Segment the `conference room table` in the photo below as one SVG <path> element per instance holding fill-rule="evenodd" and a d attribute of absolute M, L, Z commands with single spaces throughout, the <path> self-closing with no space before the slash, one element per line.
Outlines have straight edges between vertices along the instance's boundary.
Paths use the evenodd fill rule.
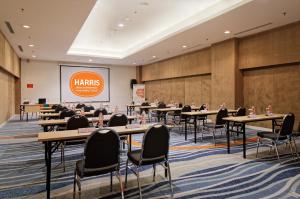
<path fill-rule="evenodd" d="M 182 109 L 183 108 L 173 107 L 168 107 L 164 108 L 157 108 L 152 110 L 155 111 L 161 112 L 163 113 L 164 121 L 165 125 L 167 122 L 166 113 L 171 112 L 177 111 L 181 111 Z M 201 109 L 199 108 L 201 107 L 191 106 L 191 109 L 194 111 Z M 158 122 L 160 122 L 160 116 L 158 116 Z"/>
<path fill-rule="evenodd" d="M 60 115 L 60 113 L 41 113 L 39 114 L 40 118 L 41 118 L 45 120 L 45 119 L 49 119 L 58 118 Z M 87 112 L 79 113 L 77 114 L 82 114 L 88 117 L 91 116 L 95 115 L 94 114 L 94 111 L 90 111 L 92 112 Z"/>
<path fill-rule="evenodd" d="M 194 123 L 194 141 L 196 144 L 197 140 L 197 117 L 201 116 L 204 117 L 209 115 L 213 115 L 217 114 L 219 110 L 204 110 L 200 111 L 184 112 L 181 112 L 181 115 L 187 116 L 185 118 L 185 140 L 187 140 L 187 129 L 188 117 L 193 117 Z M 237 112 L 237 110 L 233 110 L 231 109 L 227 112 L 232 114 Z"/>
<path fill-rule="evenodd" d="M 52 119 L 50 120 L 39 120 L 38 123 L 41 127 L 43 127 L 44 132 L 48 132 L 49 127 L 52 127 L 60 125 L 66 125 L 67 123 L 67 119 Z M 99 118 L 97 117 L 89 117 L 88 119 L 90 123 L 97 122 L 99 121 Z M 131 124 L 134 119 L 136 119 L 136 116 L 127 116 L 127 118 L 130 124 Z M 104 115 L 103 121 L 106 122 L 108 122 L 112 115 Z"/>
<path fill-rule="evenodd" d="M 281 119 L 283 119 L 284 115 L 285 114 L 273 114 L 269 115 L 263 114 L 259 114 L 261 115 L 247 116 L 234 116 L 223 118 L 223 120 L 225 120 L 227 124 L 226 123 L 227 131 L 226 129 L 227 143 L 227 152 L 229 155 L 230 151 L 230 130 L 229 128 L 230 122 L 234 122 L 237 123 L 242 124 L 242 132 L 241 132 L 243 135 L 243 158 L 246 158 L 246 131 L 245 127 L 246 123 L 255 122 L 272 120 L 272 131 L 275 132 L 275 124 L 276 120 Z"/>
<path fill-rule="evenodd" d="M 44 143 L 45 147 L 45 151 L 46 173 L 46 181 L 47 199 L 50 199 L 51 181 L 51 164 L 52 154 L 58 146 L 60 144 L 57 144 L 65 141 L 80 140 L 87 138 L 94 130 L 97 130 L 94 128 L 85 128 L 87 129 L 72 130 L 58 131 L 54 133 L 52 132 L 44 132 L 38 133 L 38 142 Z M 131 125 L 122 126 L 114 127 L 104 127 L 106 128 L 115 130 L 120 136 L 124 135 L 128 135 L 129 137 L 129 151 L 131 151 L 131 144 L 132 140 L 131 136 L 135 134 L 141 134 L 146 132 L 149 127 L 153 125 L 154 124 L 149 124 L 139 125 L 133 124 Z M 167 175 L 166 169 L 165 171 L 165 175 Z"/>

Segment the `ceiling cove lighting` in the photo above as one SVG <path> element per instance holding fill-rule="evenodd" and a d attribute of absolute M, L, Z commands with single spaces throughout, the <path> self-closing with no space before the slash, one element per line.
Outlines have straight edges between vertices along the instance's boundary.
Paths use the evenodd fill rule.
<path fill-rule="evenodd" d="M 230 34 L 230 32 L 231 31 L 228 30 L 224 31 L 224 34 Z"/>
<path fill-rule="evenodd" d="M 119 27 L 121 28 L 125 26 L 123 23 L 119 23 L 118 26 Z"/>
<path fill-rule="evenodd" d="M 26 29 L 29 29 L 31 27 L 28 25 L 23 25 L 22 27 Z"/>

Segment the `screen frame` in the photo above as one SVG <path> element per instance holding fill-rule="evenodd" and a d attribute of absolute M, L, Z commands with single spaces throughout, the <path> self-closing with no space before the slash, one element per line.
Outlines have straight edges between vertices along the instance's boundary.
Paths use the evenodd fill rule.
<path fill-rule="evenodd" d="M 60 66 L 59 72 L 60 78 L 60 103 L 62 103 L 62 77 L 61 73 L 62 67 L 71 67 L 75 68 L 73 67 L 84 68 L 98 68 L 107 69 L 108 71 L 108 101 L 87 101 L 84 103 L 93 103 L 106 102 L 110 102 L 110 68 L 108 67 L 92 66 L 73 65 L 60 64 L 59 66 Z M 68 103 L 78 103 L 81 101 L 67 101 L 69 102 L 65 102 Z"/>

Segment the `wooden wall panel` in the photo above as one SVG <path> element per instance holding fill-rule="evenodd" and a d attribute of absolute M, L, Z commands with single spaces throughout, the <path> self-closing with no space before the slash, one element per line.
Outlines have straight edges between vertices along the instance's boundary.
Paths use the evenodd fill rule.
<path fill-rule="evenodd" d="M 235 95 L 236 93 L 235 86 L 235 73 L 237 65 L 236 60 L 236 46 L 237 48 L 236 40 L 232 39 L 213 45 L 211 50 L 212 56 L 212 65 L 211 70 L 212 74 L 211 91 L 212 98 L 211 104 L 211 108 L 214 109 L 218 108 L 220 104 L 225 102 L 227 107 L 232 108 L 237 107 Z"/>
<path fill-rule="evenodd" d="M 13 53 L 12 49 L 7 40 L 5 40 L 5 54 L 4 65 L 6 69 L 7 71 L 8 69 L 8 71 L 13 73 Z"/>
<path fill-rule="evenodd" d="M 195 105 L 199 105 L 203 103 L 210 103 L 211 95 L 210 96 L 211 90 L 211 79 L 210 75 L 200 75 L 202 76 L 197 76 L 181 78 L 178 78 L 162 80 L 149 81 L 145 82 L 146 90 L 146 98 L 151 102 L 155 100 L 164 101 L 165 103 L 169 103 L 173 101 L 176 102 L 181 102 L 185 104 L 190 104 L 195 103 Z"/>
<path fill-rule="evenodd" d="M 291 24 L 275 29 L 264 32 L 246 37 L 240 39 L 239 44 L 239 68 L 244 69 L 249 68 L 253 68 L 266 66 L 284 64 L 289 63 L 300 62 L 300 22 Z"/>
<path fill-rule="evenodd" d="M 4 63 L 5 51 L 5 39 L 1 32 L 0 33 L 0 66 L 4 67 Z"/>
<path fill-rule="evenodd" d="M 210 53 L 210 47 L 202 50 L 187 54 L 179 56 L 166 60 L 147 65 L 142 66 L 142 81 L 149 81 L 163 79 L 182 77 L 194 75 L 206 74 L 210 73 L 210 64 L 211 60 Z"/>
<path fill-rule="evenodd" d="M 273 112 L 282 113 L 293 112 L 296 117 L 295 129 L 298 129 L 298 125 L 300 120 L 300 108 L 299 104 L 300 94 L 300 63 L 290 65 L 280 66 L 258 69 L 253 69 L 244 71 L 244 102 L 246 107 L 248 108 L 253 105 L 256 106 L 257 113 L 264 113 L 267 105 L 271 104 L 273 108 Z M 257 125 L 267 127 L 271 127 L 271 122 L 263 122 L 261 123 L 257 123 Z"/>

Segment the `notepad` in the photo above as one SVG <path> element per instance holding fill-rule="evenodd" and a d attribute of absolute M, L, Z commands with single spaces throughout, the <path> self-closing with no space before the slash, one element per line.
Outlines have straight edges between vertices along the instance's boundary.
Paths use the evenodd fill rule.
<path fill-rule="evenodd" d="M 91 127 L 89 128 L 80 128 L 78 129 L 78 133 L 81 134 L 90 133 L 96 130 L 96 128 L 95 127 Z"/>

